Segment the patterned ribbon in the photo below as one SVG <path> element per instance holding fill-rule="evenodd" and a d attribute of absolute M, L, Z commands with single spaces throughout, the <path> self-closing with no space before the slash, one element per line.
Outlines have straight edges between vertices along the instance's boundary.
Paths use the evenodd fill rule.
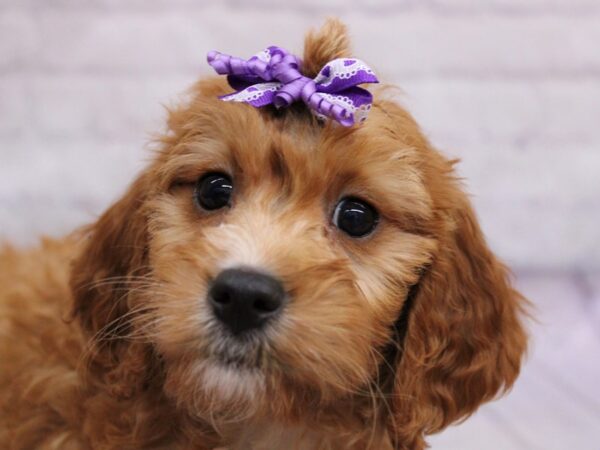
<path fill-rule="evenodd" d="M 219 75 L 227 75 L 229 84 L 237 91 L 219 98 L 225 101 L 245 102 L 257 108 L 271 104 L 278 108 L 286 107 L 299 100 L 304 101 L 315 115 L 321 119 L 332 118 L 344 126 L 351 126 L 356 122 L 365 121 L 373 100 L 370 92 L 357 86 L 364 83 L 377 83 L 378 81 L 373 71 L 363 62 L 357 59 L 342 58 L 333 60 L 326 64 L 314 79 L 301 75 L 301 60 L 280 47 L 272 46 L 247 60 L 234 57 L 214 51 L 208 52 L 207 61 Z"/>

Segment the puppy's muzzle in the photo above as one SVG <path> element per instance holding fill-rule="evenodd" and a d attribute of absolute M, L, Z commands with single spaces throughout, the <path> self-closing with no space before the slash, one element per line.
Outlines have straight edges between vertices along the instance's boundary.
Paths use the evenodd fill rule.
<path fill-rule="evenodd" d="M 211 305 L 216 317 L 236 336 L 248 331 L 258 329 L 278 315 L 283 308 L 286 298 L 285 291 L 280 281 L 271 276 L 245 268 L 243 269 L 227 269 L 220 273 L 213 282 L 208 294 L 208 300 Z"/>

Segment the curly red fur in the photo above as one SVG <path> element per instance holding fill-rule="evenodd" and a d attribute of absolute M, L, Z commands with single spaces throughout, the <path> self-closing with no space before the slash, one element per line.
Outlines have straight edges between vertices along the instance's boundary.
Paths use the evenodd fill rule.
<path fill-rule="evenodd" d="M 39 248 L 24 252 L 6 246 L 0 253 L 0 447 L 10 449 L 252 448 L 257 449 L 424 449 L 426 436 L 469 416 L 483 403 L 510 388 L 517 377 L 527 341 L 522 322 L 526 300 L 511 287 L 508 272 L 488 248 L 468 200 L 454 174 L 453 164 L 432 148 L 408 113 L 378 90 L 368 122 L 352 129 L 320 124 L 300 105 L 281 114 L 217 100 L 227 89 L 223 80 L 209 79 L 192 88 L 190 102 L 170 112 L 168 133 L 161 139 L 158 154 L 123 196 L 93 224 L 61 240 L 44 240 Z M 280 277 L 292 299 L 281 321 L 271 329 L 269 339 L 237 356 L 239 365 L 225 367 L 219 359 L 230 339 L 218 330 L 204 300 L 211 279 L 227 264 L 259 265 Z M 360 196 L 380 210 L 381 220 L 373 235 L 355 241 L 333 228 L 329 218 L 333 204 L 344 195 Z M 193 205 L 192 194 L 195 181 L 210 169 L 231 173 L 236 183 L 236 200 L 227 212 L 206 214 Z M 321 30 L 307 36 L 304 59 L 307 73 L 316 73 L 325 61 L 350 53 L 344 26 L 333 19 Z"/>

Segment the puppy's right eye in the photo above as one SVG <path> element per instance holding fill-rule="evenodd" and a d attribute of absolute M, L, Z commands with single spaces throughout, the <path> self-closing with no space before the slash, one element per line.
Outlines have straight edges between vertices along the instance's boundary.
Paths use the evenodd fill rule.
<path fill-rule="evenodd" d="M 200 178 L 195 189 L 195 196 L 196 200 L 201 207 L 207 210 L 216 210 L 230 205 L 231 198 L 233 190 L 233 184 L 231 179 L 227 174 L 212 172 L 214 173 L 209 173 Z"/>

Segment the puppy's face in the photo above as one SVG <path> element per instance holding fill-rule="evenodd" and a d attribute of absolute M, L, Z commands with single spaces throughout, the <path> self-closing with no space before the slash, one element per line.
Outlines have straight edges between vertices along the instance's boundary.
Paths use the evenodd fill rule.
<path fill-rule="evenodd" d="M 316 407 L 342 425 L 350 414 L 364 418 L 382 415 L 393 441 L 418 449 L 424 433 L 434 432 L 467 415 L 516 379 L 526 340 L 519 318 L 524 300 L 510 285 L 505 269 L 488 249 L 469 203 L 453 175 L 453 164 L 432 149 L 408 114 L 378 91 L 368 121 L 350 129 L 318 122 L 301 106 L 280 113 L 217 99 L 229 90 L 223 80 L 209 80 L 194 87 L 190 103 L 170 113 L 168 132 L 154 161 L 119 202 L 109 209 L 91 229 L 89 241 L 75 265 L 72 278 L 76 315 L 98 341 L 96 370 L 118 375 L 129 392 L 156 385 L 183 410 L 211 421 L 275 416 L 283 420 L 317 419 Z M 345 53 L 343 30 L 338 23 L 329 24 L 321 34 L 309 36 L 305 55 L 306 69 L 314 72 L 326 62 Z M 156 374 L 154 384 L 148 382 L 148 374 Z"/>
<path fill-rule="evenodd" d="M 148 183 L 159 187 L 148 203 L 150 237 L 148 258 L 155 284 L 142 301 L 147 309 L 147 330 L 176 375 L 179 390 L 183 384 L 202 394 L 258 405 L 257 397 L 268 399 L 271 406 L 279 400 L 287 402 L 294 395 L 260 395 L 270 392 L 315 390 L 325 399 L 345 395 L 367 385 L 382 361 L 380 351 L 389 339 L 409 288 L 416 282 L 418 270 L 428 263 L 437 243 L 420 227 L 431 218 L 431 201 L 418 165 L 418 152 L 407 143 L 400 142 L 385 129 L 385 113 L 376 107 L 366 125 L 349 131 L 332 125 L 321 127 L 303 114 L 277 120 L 244 105 L 224 105 L 210 95 L 200 96 L 192 106 L 196 122 L 187 124 L 194 132 L 177 140 L 165 150 Z"/>

